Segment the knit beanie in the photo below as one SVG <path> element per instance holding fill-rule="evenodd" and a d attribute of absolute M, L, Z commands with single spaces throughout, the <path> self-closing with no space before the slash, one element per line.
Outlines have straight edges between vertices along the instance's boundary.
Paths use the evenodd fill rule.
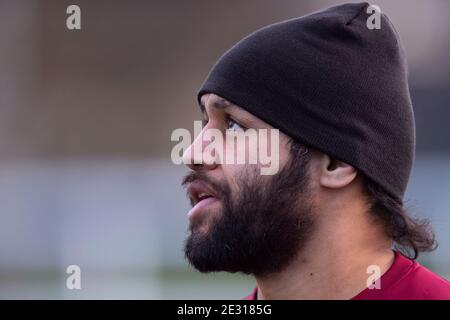
<path fill-rule="evenodd" d="M 380 29 L 369 29 L 366 22 L 372 13 L 367 13 L 368 3 L 353 3 L 333 7 L 304 16 L 269 25 L 258 30 L 244 38 L 223 54 L 211 70 L 197 94 L 198 103 L 204 93 L 214 93 L 241 107 L 296 140 L 353 166 L 388 192 L 398 203 L 402 203 L 414 158 L 415 142 L 415 125 L 408 85 L 405 55 L 393 25 L 383 12 L 380 16 Z"/>

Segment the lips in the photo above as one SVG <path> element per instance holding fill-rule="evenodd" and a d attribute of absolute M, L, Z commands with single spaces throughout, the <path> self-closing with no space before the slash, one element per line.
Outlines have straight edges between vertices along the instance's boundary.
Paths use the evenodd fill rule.
<path fill-rule="evenodd" d="M 214 192 L 204 183 L 200 181 L 197 181 L 190 183 L 187 189 L 187 192 L 190 198 L 193 207 L 188 213 L 188 217 L 191 218 L 195 214 L 201 211 L 218 201 L 218 199 Z"/>

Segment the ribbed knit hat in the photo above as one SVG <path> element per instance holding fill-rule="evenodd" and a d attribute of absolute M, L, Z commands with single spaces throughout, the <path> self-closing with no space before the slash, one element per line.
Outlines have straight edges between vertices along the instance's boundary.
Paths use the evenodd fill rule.
<path fill-rule="evenodd" d="M 214 93 L 245 109 L 254 115 L 293 138 L 351 165 L 380 185 L 401 204 L 408 181 L 414 157 L 415 143 L 415 132 L 414 119 L 408 86 L 405 56 L 397 33 L 388 18 L 382 13 L 380 29 L 369 29 L 366 23 L 371 13 L 367 13 L 368 3 L 339 5 L 301 17 L 280 22 L 262 28 L 241 40 L 224 54 L 213 67 L 198 93 L 198 103 L 204 93 Z"/>

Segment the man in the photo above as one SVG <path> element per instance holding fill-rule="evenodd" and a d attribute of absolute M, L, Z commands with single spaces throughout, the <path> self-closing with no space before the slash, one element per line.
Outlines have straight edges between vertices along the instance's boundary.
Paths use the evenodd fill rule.
<path fill-rule="evenodd" d="M 191 171 L 183 181 L 194 208 L 189 212 L 190 234 L 185 245 L 185 254 L 190 263 L 201 272 L 223 271 L 250 274 L 256 278 L 257 286 L 248 299 L 450 299 L 450 283 L 414 261 L 420 252 L 432 250 L 435 246 L 434 237 L 426 222 L 412 218 L 403 210 L 403 199 L 414 157 L 415 140 L 414 121 L 408 86 L 404 53 L 395 30 L 386 16 L 381 13 L 381 29 L 367 28 L 367 3 L 341 5 L 302 17 L 267 26 L 246 37 L 225 53 L 212 69 L 197 95 L 205 121 L 203 130 L 183 156 Z M 222 161 L 229 149 L 217 150 L 215 162 L 201 162 L 202 153 L 210 141 L 203 138 L 209 129 L 223 132 L 225 141 L 233 131 L 279 129 L 279 171 L 273 175 L 260 175 L 260 164 L 235 164 Z M 251 141 L 244 146 L 251 149 Z"/>

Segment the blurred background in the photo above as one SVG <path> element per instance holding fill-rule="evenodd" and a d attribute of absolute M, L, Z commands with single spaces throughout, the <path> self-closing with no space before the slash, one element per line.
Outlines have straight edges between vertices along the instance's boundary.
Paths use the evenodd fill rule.
<path fill-rule="evenodd" d="M 252 278 L 221 273 L 202 275 L 190 268 L 183 257 L 183 242 L 187 234 L 187 212 L 189 204 L 179 183 L 186 169 L 171 163 L 170 153 L 175 143 L 170 141 L 170 133 L 177 128 L 193 129 L 193 120 L 201 120 L 194 95 L 210 68 L 223 52 L 247 34 L 267 24 L 303 15 L 344 1 L 257 0 L 117 1 L 76 1 L 0 0 L 0 298 L 78 299 L 82 298 L 171 299 L 238 299 L 248 294 L 254 286 Z M 440 246 L 435 252 L 422 256 L 420 262 L 450 280 L 450 41 L 450 0 L 383 1 L 373 2 L 389 15 L 401 35 L 408 57 L 411 93 L 416 115 L 417 135 L 417 156 L 406 198 L 408 207 L 415 216 L 432 218 Z M 82 272 L 82 290 L 66 290 L 66 267 L 73 264 L 80 265 Z M 69 31 L 66 27 L 66 9 L 71 3 L 81 6 L 81 30 Z"/>

